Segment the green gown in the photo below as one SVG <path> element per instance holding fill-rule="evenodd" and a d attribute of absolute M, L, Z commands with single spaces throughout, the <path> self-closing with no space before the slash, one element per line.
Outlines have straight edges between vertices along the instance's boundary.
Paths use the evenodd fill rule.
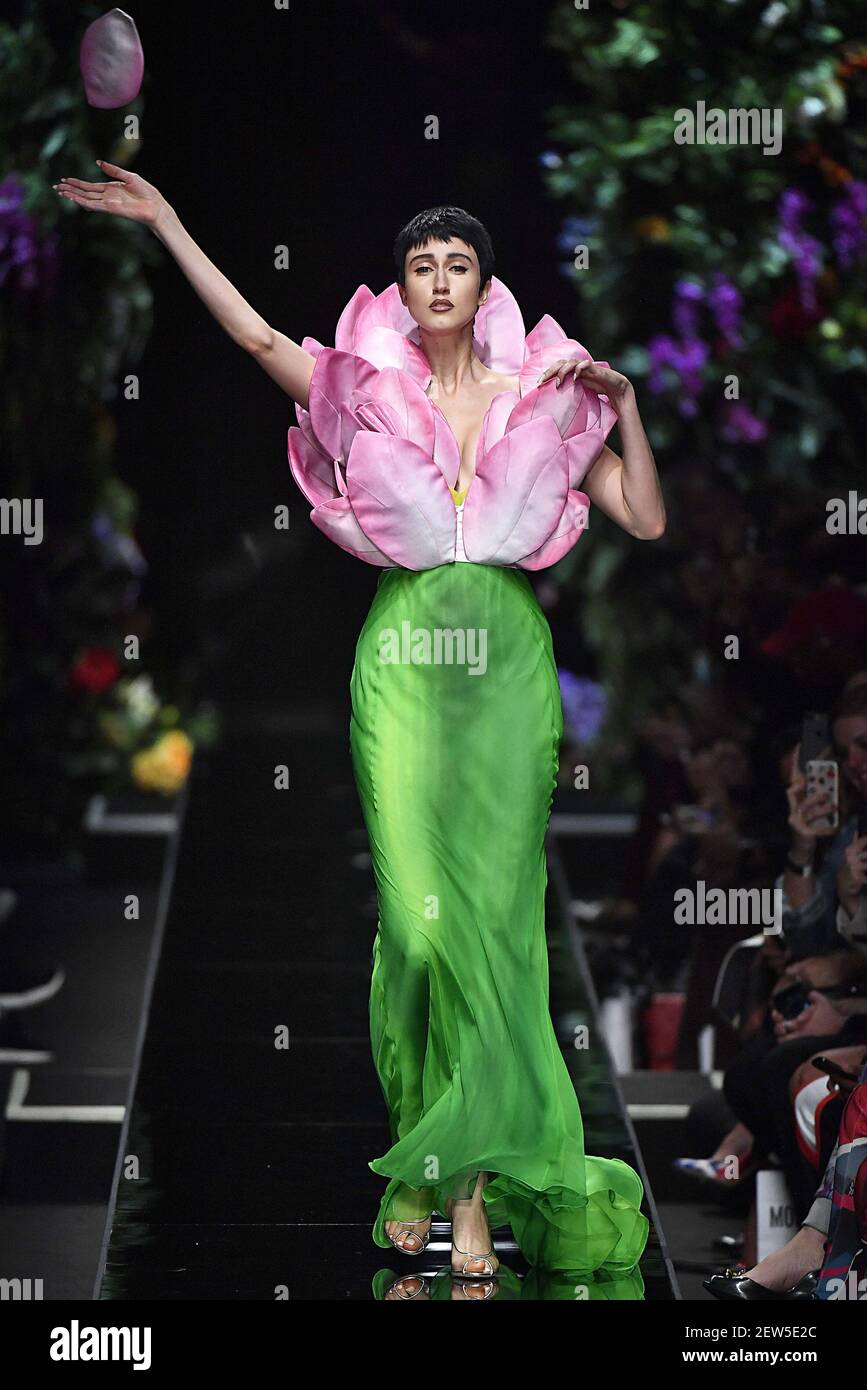
<path fill-rule="evenodd" d="M 483 1195 L 490 1229 L 507 1223 L 529 1264 L 553 1270 L 631 1270 L 642 1254 L 648 1235 L 640 1176 L 623 1160 L 585 1155 L 580 1108 L 550 1018 L 544 908 L 547 873 L 544 841 L 555 787 L 563 717 L 550 629 L 525 572 L 517 568 L 461 562 L 418 571 L 398 567 L 383 570 L 356 648 L 351 684 L 351 759 L 370 844 L 379 907 L 369 1005 L 372 1053 L 388 1112 L 392 1146 L 368 1165 L 388 1181 L 372 1233 L 377 1246 L 392 1248 L 383 1223 L 446 1213 L 446 1198 L 471 1196 L 480 1170 L 488 1173 Z"/>

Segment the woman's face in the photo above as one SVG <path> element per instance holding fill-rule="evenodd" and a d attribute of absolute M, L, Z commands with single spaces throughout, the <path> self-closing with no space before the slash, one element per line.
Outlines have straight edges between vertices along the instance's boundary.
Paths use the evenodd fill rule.
<path fill-rule="evenodd" d="M 431 240 L 421 247 L 410 250 L 405 257 L 405 285 L 400 287 L 401 299 L 419 326 L 428 333 L 452 333 L 470 323 L 479 306 L 487 297 L 487 290 L 479 291 L 480 270 L 478 258 L 474 248 L 459 238 L 451 238 L 446 242 Z M 447 301 L 451 308 L 431 308 L 437 300 Z"/>
<path fill-rule="evenodd" d="M 867 799 L 867 717 L 860 715 L 852 715 L 836 719 L 833 728 L 834 749 L 836 757 L 840 760 L 842 773 L 860 796 Z"/>

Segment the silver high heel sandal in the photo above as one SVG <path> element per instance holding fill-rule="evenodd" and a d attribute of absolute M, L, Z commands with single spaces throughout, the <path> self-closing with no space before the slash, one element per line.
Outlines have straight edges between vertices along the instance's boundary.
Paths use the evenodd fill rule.
<path fill-rule="evenodd" d="M 406 1228 L 432 1220 L 432 1215 L 412 1221 L 400 1221 L 401 1228 L 394 1234 L 386 1233 L 394 1248 L 404 1254 L 416 1256 L 422 1253 L 426 1248 L 430 1240 L 430 1226 L 424 1236 Z M 411 1236 L 421 1243 L 417 1249 L 408 1248 L 404 1245 L 398 1243 L 398 1238 L 404 1234 Z M 398 1220 L 400 1218 L 388 1218 Z"/>
<path fill-rule="evenodd" d="M 459 1280 L 493 1280 L 497 1275 L 498 1269 L 495 1268 L 490 1257 L 496 1258 L 493 1242 L 489 1251 L 483 1254 L 463 1250 L 455 1243 L 453 1230 L 452 1237 L 452 1246 L 461 1255 L 465 1257 L 460 1271 L 455 1270 L 452 1265 L 452 1276 Z M 487 1267 L 483 1272 L 469 1271 L 467 1267 L 471 1262 L 482 1262 Z M 452 1214 L 455 1204 L 469 1204 L 473 1199 L 459 1199 L 449 1198 L 447 1205 L 451 1204 Z"/>

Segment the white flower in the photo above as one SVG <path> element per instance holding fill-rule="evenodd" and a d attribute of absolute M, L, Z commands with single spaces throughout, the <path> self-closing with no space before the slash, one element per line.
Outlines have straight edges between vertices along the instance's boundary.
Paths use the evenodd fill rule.
<path fill-rule="evenodd" d="M 122 695 L 130 717 L 137 726 L 142 728 L 149 724 L 160 708 L 159 700 L 154 691 L 151 677 L 145 674 L 123 683 Z"/>

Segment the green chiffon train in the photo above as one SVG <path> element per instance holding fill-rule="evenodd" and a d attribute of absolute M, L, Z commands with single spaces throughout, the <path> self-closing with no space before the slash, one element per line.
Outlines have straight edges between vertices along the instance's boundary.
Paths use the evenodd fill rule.
<path fill-rule="evenodd" d="M 460 562 L 417 572 L 400 568 L 384 570 L 358 641 L 351 683 L 350 739 L 353 768 L 369 838 L 379 906 L 369 1005 L 372 1051 L 388 1113 L 392 1146 L 368 1166 L 388 1180 L 372 1233 L 376 1245 L 391 1249 L 384 1222 L 446 1213 L 446 1198 L 471 1196 L 480 1171 L 488 1173 L 483 1197 L 491 1229 L 507 1223 L 528 1263 L 546 1269 L 627 1271 L 636 1265 L 647 1241 L 648 1221 L 640 1209 L 644 1189 L 637 1173 L 622 1160 L 585 1155 L 580 1108 L 550 1018 L 544 908 L 547 875 L 544 842 L 555 787 L 563 716 L 550 629 L 523 570 Z"/>

